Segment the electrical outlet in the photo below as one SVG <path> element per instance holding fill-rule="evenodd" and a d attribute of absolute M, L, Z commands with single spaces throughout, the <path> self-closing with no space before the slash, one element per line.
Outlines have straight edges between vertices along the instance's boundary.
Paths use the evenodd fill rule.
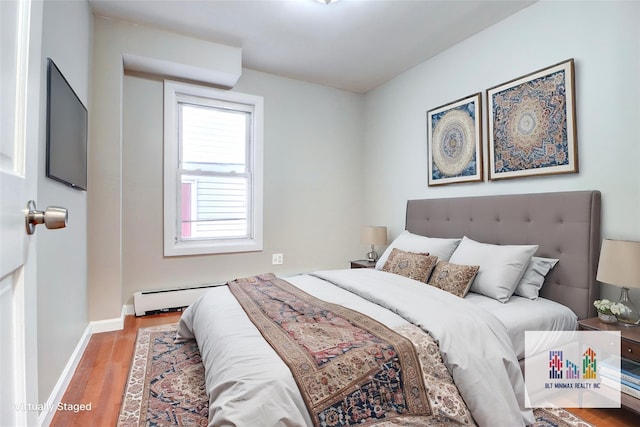
<path fill-rule="evenodd" d="M 281 253 L 275 253 L 277 254 L 272 254 L 272 264 L 274 265 L 278 265 L 283 264 L 283 254 Z"/>

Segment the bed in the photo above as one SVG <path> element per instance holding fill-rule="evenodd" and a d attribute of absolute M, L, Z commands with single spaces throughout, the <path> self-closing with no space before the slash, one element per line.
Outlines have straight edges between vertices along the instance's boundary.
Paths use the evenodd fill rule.
<path fill-rule="evenodd" d="M 330 426 L 334 425 L 429 426 L 477 425 L 508 426 L 528 425 L 534 421 L 531 409 L 526 407 L 521 366 L 525 330 L 575 330 L 577 320 L 594 314 L 593 302 L 597 297 L 596 269 L 600 243 L 600 192 L 592 191 L 547 193 L 440 199 L 409 200 L 406 209 L 406 230 L 394 240 L 373 269 L 329 270 L 283 278 L 268 274 L 233 280 L 213 289 L 185 310 L 178 327 L 178 339 L 196 339 L 205 366 L 210 426 Z M 425 265 L 429 265 L 430 286 L 424 284 Z M 532 288 L 527 275 L 542 276 Z M 522 295 L 514 295 L 516 286 Z"/>

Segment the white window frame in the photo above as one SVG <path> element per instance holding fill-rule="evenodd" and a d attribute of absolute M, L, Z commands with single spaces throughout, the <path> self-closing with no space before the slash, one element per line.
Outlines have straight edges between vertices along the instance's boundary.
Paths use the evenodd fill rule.
<path fill-rule="evenodd" d="M 197 85 L 165 80 L 164 85 L 164 178 L 163 200 L 164 222 L 164 256 L 171 256 L 263 251 L 263 97 L 231 91 L 225 91 Z M 253 108 L 248 167 L 252 168 L 252 176 L 248 216 L 249 238 L 179 240 L 180 208 L 179 138 L 178 129 L 179 119 L 178 102 L 185 97 L 192 97 L 206 101 L 208 99 L 248 105 Z"/>

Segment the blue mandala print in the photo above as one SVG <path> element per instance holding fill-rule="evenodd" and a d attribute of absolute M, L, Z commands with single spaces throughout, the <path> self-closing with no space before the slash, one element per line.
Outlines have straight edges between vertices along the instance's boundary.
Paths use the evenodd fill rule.
<path fill-rule="evenodd" d="M 494 154 L 495 172 L 500 173 L 567 165 L 569 161 L 569 148 L 567 128 L 566 82 L 565 72 L 562 70 L 501 91 L 492 95 L 494 123 Z"/>

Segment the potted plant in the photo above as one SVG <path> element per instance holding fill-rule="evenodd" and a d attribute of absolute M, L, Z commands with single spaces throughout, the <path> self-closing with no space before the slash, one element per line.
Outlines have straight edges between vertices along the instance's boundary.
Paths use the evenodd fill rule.
<path fill-rule="evenodd" d="M 622 304 L 615 302 L 610 301 L 607 299 L 603 299 L 594 301 L 594 305 L 597 310 L 599 319 L 605 323 L 617 323 L 617 318 L 616 316 L 624 313 L 628 310 L 627 307 Z"/>

